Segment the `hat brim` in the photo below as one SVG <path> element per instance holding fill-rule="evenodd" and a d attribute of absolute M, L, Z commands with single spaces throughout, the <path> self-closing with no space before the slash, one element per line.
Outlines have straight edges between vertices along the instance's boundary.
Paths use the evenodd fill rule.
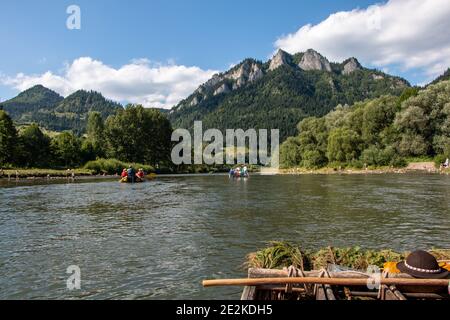
<path fill-rule="evenodd" d="M 396 267 L 399 270 L 403 273 L 409 274 L 410 275 L 416 278 L 429 279 L 441 279 L 446 278 L 449 276 L 450 272 L 447 270 L 443 268 L 441 268 L 441 272 L 437 273 L 427 273 L 414 270 L 412 270 L 406 267 L 406 266 L 403 260 L 402 262 L 397 263 Z"/>

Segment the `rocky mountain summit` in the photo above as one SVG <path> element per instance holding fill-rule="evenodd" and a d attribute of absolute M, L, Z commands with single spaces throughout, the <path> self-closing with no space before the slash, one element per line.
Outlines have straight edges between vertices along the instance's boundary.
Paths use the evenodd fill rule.
<path fill-rule="evenodd" d="M 290 55 L 286 52 L 280 49 L 277 52 L 270 61 L 269 70 L 272 71 L 283 65 L 288 65 L 292 63 L 292 56 Z"/>
<path fill-rule="evenodd" d="M 216 75 L 196 89 L 190 96 L 183 100 L 169 112 L 168 116 L 174 127 L 192 129 L 194 121 L 202 120 L 204 128 L 217 128 L 222 130 L 230 128 L 251 128 L 280 129 L 280 140 L 296 134 L 296 126 L 301 119 L 310 116 L 323 116 L 340 104 L 344 105 L 389 94 L 398 95 L 411 85 L 402 78 L 389 75 L 377 70 L 364 68 L 354 56 L 340 63 L 332 62 L 312 48 L 303 52 L 291 54 L 279 49 L 269 61 L 263 62 L 248 58 L 227 71 Z"/>
<path fill-rule="evenodd" d="M 177 110 L 187 107 L 194 107 L 207 100 L 213 97 L 230 93 L 252 83 L 254 83 L 283 66 L 297 71 L 310 72 L 324 72 L 331 75 L 338 76 L 348 76 L 357 71 L 365 70 L 356 58 L 352 57 L 341 63 L 330 63 L 327 58 L 316 51 L 312 49 L 292 55 L 280 49 L 279 49 L 270 60 L 264 63 L 250 58 L 246 59 L 226 72 L 214 75 L 210 80 L 200 86 L 193 94 L 173 108 L 171 113 L 176 113 Z M 372 69 L 370 76 L 372 80 L 382 80 L 386 76 L 381 72 Z M 394 86 L 408 86 L 407 80 L 399 79 Z M 335 84 L 332 78 L 328 78 L 327 81 L 331 90 L 336 90 Z"/>
<path fill-rule="evenodd" d="M 298 65 L 301 69 L 306 71 L 315 70 L 325 71 L 330 72 L 332 71 L 331 66 L 328 60 L 320 54 L 314 50 L 312 49 L 308 49 L 303 55 Z"/>

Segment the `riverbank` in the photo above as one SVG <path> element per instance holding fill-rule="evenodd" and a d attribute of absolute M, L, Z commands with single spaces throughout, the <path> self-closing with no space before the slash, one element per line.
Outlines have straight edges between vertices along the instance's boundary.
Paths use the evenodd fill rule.
<path fill-rule="evenodd" d="M 321 174 L 401 174 L 417 172 L 421 173 L 440 174 L 450 175 L 450 169 L 440 169 L 436 168 L 433 162 L 414 162 L 403 168 L 382 167 L 361 169 L 355 168 L 338 168 L 326 167 L 318 169 L 308 169 L 300 167 L 288 168 L 280 169 L 277 171 L 270 170 L 266 172 L 263 170 L 260 172 L 250 172 L 253 174 L 267 174 L 292 175 Z M 110 179 L 118 177 L 118 175 L 104 174 L 98 174 L 96 170 L 82 168 L 69 170 L 65 169 L 6 169 L 0 172 L 0 179 L 62 179 L 71 178 L 73 173 L 76 178 Z M 162 174 L 162 176 L 172 176 L 197 175 L 209 175 L 212 173 L 191 173 L 187 174 L 183 172 Z M 215 174 L 226 174 L 226 172 L 219 172 Z"/>
<path fill-rule="evenodd" d="M 317 174 L 384 174 L 388 173 L 393 174 L 401 174 L 417 172 L 423 173 L 438 174 L 443 174 L 450 175 L 450 169 L 442 169 L 436 168 L 434 162 L 414 162 L 403 168 L 383 167 L 372 168 L 368 167 L 364 169 L 354 168 L 338 168 L 326 167 L 318 169 L 308 169 L 299 167 L 280 169 L 278 174 L 285 175 Z"/>
<path fill-rule="evenodd" d="M 115 175 L 95 175 L 92 170 L 84 169 L 75 169 L 71 170 L 57 169 L 19 169 L 7 169 L 0 173 L 0 179 L 63 179 L 72 178 L 72 172 L 75 178 L 96 178 L 100 179 L 116 177 Z"/>

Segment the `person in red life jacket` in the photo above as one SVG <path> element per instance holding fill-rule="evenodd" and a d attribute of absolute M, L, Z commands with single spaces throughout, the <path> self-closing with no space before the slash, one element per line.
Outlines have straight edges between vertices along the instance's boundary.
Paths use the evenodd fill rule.
<path fill-rule="evenodd" d="M 143 180 L 143 179 L 145 175 L 145 174 L 142 168 L 141 169 L 140 168 L 136 174 L 137 179 L 138 177 L 138 180 Z"/>
<path fill-rule="evenodd" d="M 123 169 L 122 173 L 121 174 L 121 178 L 124 179 L 122 178 L 127 178 L 128 174 L 127 169 Z"/>

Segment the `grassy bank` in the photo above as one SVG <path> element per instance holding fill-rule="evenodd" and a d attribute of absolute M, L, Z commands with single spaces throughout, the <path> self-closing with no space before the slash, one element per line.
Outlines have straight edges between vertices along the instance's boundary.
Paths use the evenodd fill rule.
<path fill-rule="evenodd" d="M 256 252 L 247 255 L 245 266 L 253 268 L 261 268 L 280 269 L 284 267 L 294 266 L 306 270 L 317 270 L 325 267 L 329 264 L 335 264 L 355 269 L 365 270 L 370 265 L 375 265 L 381 268 L 385 262 L 391 261 L 394 262 L 399 262 L 405 259 L 409 252 L 396 252 L 392 250 L 364 250 L 359 247 L 339 248 L 328 247 L 316 251 L 305 248 L 299 245 L 296 245 L 285 242 L 271 242 L 269 246 Z M 428 251 L 435 256 L 438 260 L 450 260 L 450 249 L 433 249 Z"/>
<path fill-rule="evenodd" d="M 327 167 L 315 169 L 309 169 L 302 167 L 295 167 L 293 168 L 286 168 L 280 169 L 280 174 L 341 174 L 370 174 L 393 173 L 405 173 L 410 171 L 405 168 L 379 167 L 363 169 L 350 167 L 334 168 L 336 167 Z"/>
<path fill-rule="evenodd" d="M 369 166 L 366 168 L 360 168 L 348 166 L 336 167 L 326 167 L 314 169 L 308 169 L 303 167 L 299 167 L 283 168 L 279 170 L 280 174 L 371 174 L 394 173 L 398 174 L 410 172 L 420 172 L 433 173 L 450 174 L 450 168 L 446 169 L 440 169 L 432 160 L 427 162 L 411 162 L 406 166 L 401 168 L 389 167 L 388 166 L 382 167 Z"/>
<path fill-rule="evenodd" d="M 5 178 L 7 179 L 9 175 L 11 179 L 12 178 L 16 178 L 17 175 L 20 178 L 28 178 L 33 177 L 38 178 L 42 178 L 50 176 L 51 177 L 65 177 L 69 175 L 68 171 L 65 169 L 31 169 L 16 168 L 12 169 L 7 169 L 3 171 L 3 176 L 0 176 L 0 178 Z M 86 169 L 74 169 L 73 171 L 76 176 L 88 176 L 93 175 L 93 171 Z M 71 174 L 72 170 L 70 173 Z"/>
<path fill-rule="evenodd" d="M 114 159 L 100 159 L 88 162 L 83 168 L 69 169 L 35 168 L 9 168 L 3 170 L 3 176 L 0 172 L 0 178 L 17 178 L 33 178 L 56 177 L 64 177 L 69 176 L 73 173 L 77 176 L 107 175 L 113 175 L 120 174 L 124 168 L 128 168 L 131 164 L 135 169 L 142 168 L 148 173 L 154 173 L 155 169 L 151 166 L 137 163 L 127 163 Z"/>

